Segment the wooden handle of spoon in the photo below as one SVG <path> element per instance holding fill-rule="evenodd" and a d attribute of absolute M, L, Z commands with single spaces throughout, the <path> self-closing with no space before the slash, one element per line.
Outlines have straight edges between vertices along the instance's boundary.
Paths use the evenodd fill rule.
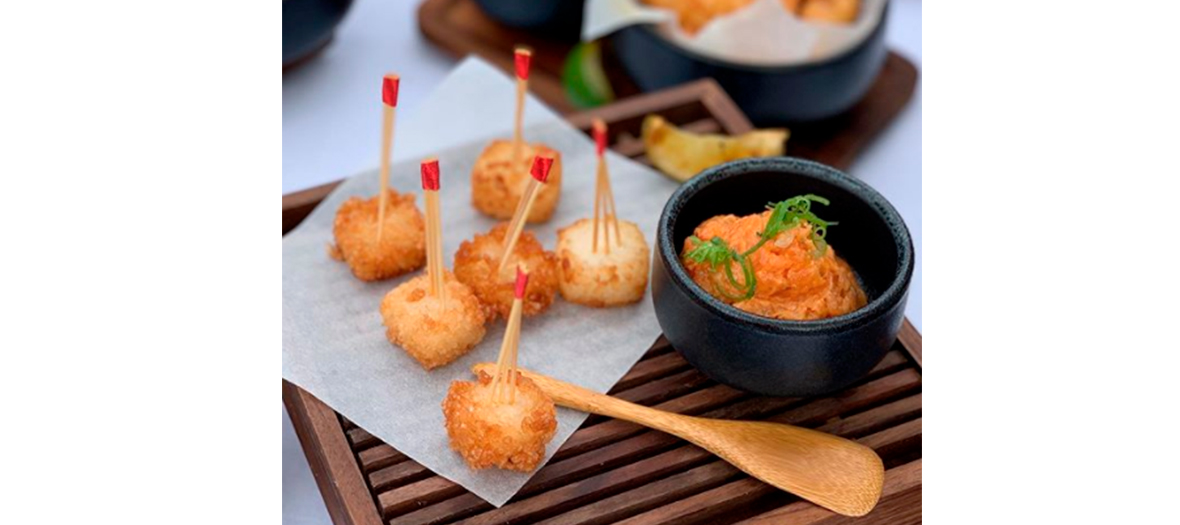
<path fill-rule="evenodd" d="M 861 516 L 871 511 L 880 498 L 884 479 L 883 463 L 872 449 L 846 439 L 809 429 L 768 422 L 719 420 L 686 416 L 638 405 L 523 369 L 518 369 L 521 374 L 531 380 L 558 405 L 581 411 L 625 420 L 672 434 L 712 452 L 754 477 L 843 515 Z M 491 373 L 494 365 L 484 362 L 473 367 L 474 372 Z"/>

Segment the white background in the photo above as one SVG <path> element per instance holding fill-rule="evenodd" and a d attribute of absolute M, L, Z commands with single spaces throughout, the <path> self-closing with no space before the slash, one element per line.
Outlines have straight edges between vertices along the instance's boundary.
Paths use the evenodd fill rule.
<path fill-rule="evenodd" d="M 335 40 L 318 58 L 283 77 L 283 193 L 287 193 L 346 177 L 375 166 L 379 156 L 380 128 L 373 81 L 389 70 L 402 75 L 398 118 L 412 118 L 415 107 L 457 62 L 425 39 L 417 29 L 417 3 L 359 0 L 342 23 Z M 918 257 L 906 315 L 921 331 L 922 283 L 921 75 L 912 100 L 893 124 L 855 162 L 849 172 L 873 186 L 898 208 L 911 230 Z M 283 416 L 283 517 L 286 524 L 326 524 L 330 522 L 284 407 Z M 888 45 L 921 68 L 921 3 L 913 0 L 892 1 L 887 38 Z"/>
<path fill-rule="evenodd" d="M 275 179 L 283 177 L 283 137 L 274 137 L 274 123 L 286 118 L 273 84 L 282 45 L 278 3 L 210 0 L 193 5 L 141 0 L 6 3 L 0 40 L 5 82 L 0 87 L 0 173 L 5 178 L 0 213 L 0 408 L 0 480 L 5 481 L 0 523 L 108 522 L 126 524 L 274 523 L 275 508 L 294 498 L 319 502 L 315 489 L 285 491 L 293 474 L 273 446 L 274 373 L 280 366 L 279 242 L 273 240 Z M 1180 175 L 1175 159 L 1180 86 L 1175 70 L 1180 3 L 1158 2 L 1118 10 L 1108 2 L 931 2 L 923 6 L 922 185 L 929 290 L 923 383 L 923 517 L 933 523 L 1174 523 L 1180 453 L 1173 431 L 1180 360 L 1176 318 L 1179 293 L 1176 206 Z M 887 167 L 917 167 L 917 147 L 891 148 L 891 141 L 919 125 L 914 107 L 875 149 L 895 152 Z M 918 4 L 898 0 L 893 31 L 913 28 L 912 40 L 891 33 L 890 41 L 917 59 Z M 408 16 L 382 22 L 401 39 L 417 38 Z M 284 508 L 286 514 L 325 524 L 326 515 Z M 386 47 L 391 57 L 411 49 Z"/>

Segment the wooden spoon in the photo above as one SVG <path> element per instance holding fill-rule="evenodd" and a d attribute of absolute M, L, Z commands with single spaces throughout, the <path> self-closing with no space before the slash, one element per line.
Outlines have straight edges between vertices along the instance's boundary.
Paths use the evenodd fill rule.
<path fill-rule="evenodd" d="M 842 515 L 863 516 L 873 509 L 882 494 L 884 470 L 882 461 L 872 449 L 846 439 L 813 430 L 777 423 L 709 419 L 676 414 L 627 402 L 519 368 L 520 373 L 531 380 L 559 405 L 581 411 L 629 421 L 674 435 L 712 452 L 752 476 Z M 495 366 L 489 362 L 474 365 L 474 371 L 492 374 Z"/>

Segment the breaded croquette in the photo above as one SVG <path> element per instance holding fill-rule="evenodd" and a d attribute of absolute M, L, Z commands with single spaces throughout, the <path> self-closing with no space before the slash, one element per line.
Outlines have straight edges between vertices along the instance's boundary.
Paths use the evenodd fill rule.
<path fill-rule="evenodd" d="M 485 234 L 478 234 L 472 239 L 462 243 L 454 258 L 454 273 L 457 279 L 467 285 L 479 299 L 490 319 L 500 316 L 506 318 L 510 312 L 514 296 L 514 281 L 517 264 L 527 268 L 530 276 L 528 290 L 523 302 L 523 315 L 530 316 L 540 313 L 550 306 L 558 290 L 559 269 L 556 255 L 546 251 L 529 231 L 522 232 L 513 250 L 514 254 L 501 272 L 496 274 L 504 248 L 504 238 L 507 232 L 508 223 L 501 223 Z"/>
<path fill-rule="evenodd" d="M 618 221 L 621 243 L 617 241 L 611 220 L 602 225 L 611 228 L 610 249 L 608 254 L 601 233 L 597 253 L 593 251 L 594 224 L 591 219 L 582 219 L 558 231 L 556 254 L 559 260 L 561 272 L 560 289 L 562 296 L 568 301 L 589 306 L 602 307 L 634 303 L 643 298 L 647 286 L 649 267 L 649 250 L 643 235 L 635 223 L 623 220 Z"/>
<path fill-rule="evenodd" d="M 448 364 L 464 354 L 481 341 L 486 332 L 485 324 L 486 318 L 482 305 L 468 287 L 459 281 L 449 272 L 444 273 L 444 301 L 430 295 L 430 279 L 428 273 L 418 276 L 403 283 L 388 293 L 382 301 L 380 309 L 390 342 L 402 348 L 428 370 Z"/>
<path fill-rule="evenodd" d="M 554 403 L 528 378 L 516 374 L 515 397 L 512 402 L 496 402 L 493 398 L 492 376 L 480 371 L 477 382 L 453 381 L 442 406 L 451 447 L 460 454 L 472 468 L 481 469 L 494 466 L 504 469 L 526 472 L 533 471 L 544 457 L 546 445 L 556 432 L 556 412 Z"/>
<path fill-rule="evenodd" d="M 335 245 L 329 248 L 329 254 L 334 258 L 346 262 L 355 276 L 365 282 L 392 278 L 422 267 L 425 262 L 425 221 L 411 194 L 400 194 L 390 189 L 381 240 L 377 241 L 379 196 L 375 196 L 367 200 L 353 196 L 341 205 L 335 217 L 334 228 Z"/>
<path fill-rule="evenodd" d="M 494 140 L 486 147 L 477 160 L 472 171 L 472 197 L 474 207 L 481 212 L 494 218 L 505 220 L 511 219 L 530 177 L 529 170 L 535 156 L 550 157 L 554 159 L 546 184 L 539 189 L 535 202 L 527 218 L 528 223 L 543 223 L 550 219 L 559 201 L 561 189 L 562 171 L 560 153 L 540 143 L 522 145 L 522 161 L 514 166 L 512 161 L 513 143 L 508 140 Z"/>

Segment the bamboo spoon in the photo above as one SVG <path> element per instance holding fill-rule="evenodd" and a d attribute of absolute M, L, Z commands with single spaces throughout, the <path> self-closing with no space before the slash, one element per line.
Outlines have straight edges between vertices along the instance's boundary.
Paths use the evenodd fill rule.
<path fill-rule="evenodd" d="M 625 420 L 674 435 L 712 452 L 752 476 L 842 515 L 863 516 L 873 509 L 882 494 L 884 470 L 882 461 L 872 449 L 846 439 L 813 430 L 777 423 L 709 419 L 676 414 L 630 403 L 542 375 L 518 368 L 517 372 L 531 380 L 558 405 L 581 411 Z M 475 365 L 475 371 L 491 372 L 496 365 L 484 363 Z"/>

